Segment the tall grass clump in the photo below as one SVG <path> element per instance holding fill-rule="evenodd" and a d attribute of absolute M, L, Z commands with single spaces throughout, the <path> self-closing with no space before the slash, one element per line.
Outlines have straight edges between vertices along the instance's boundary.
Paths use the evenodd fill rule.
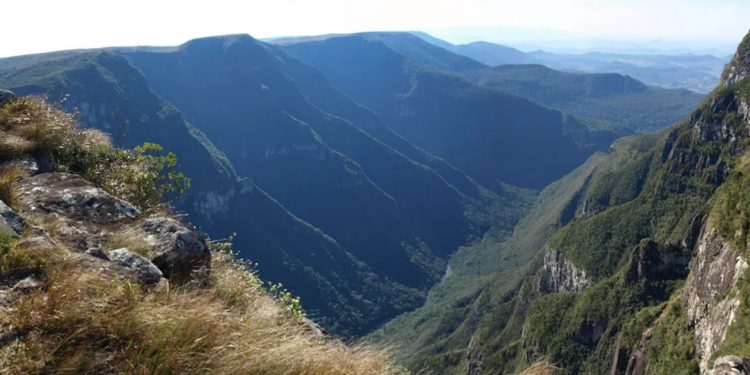
<path fill-rule="evenodd" d="M 2 201 L 9 206 L 15 205 L 17 197 L 16 196 L 16 190 L 15 185 L 17 182 L 23 175 L 22 171 L 18 168 L 13 166 L 6 166 L 4 167 L 0 167 L 0 201 Z"/>

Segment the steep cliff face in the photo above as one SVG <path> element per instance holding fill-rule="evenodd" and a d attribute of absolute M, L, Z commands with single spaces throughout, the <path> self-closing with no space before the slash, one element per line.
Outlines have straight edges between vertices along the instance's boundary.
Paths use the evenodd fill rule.
<path fill-rule="evenodd" d="M 724 70 L 722 78 L 722 85 L 729 86 L 739 82 L 748 76 L 750 76 L 750 36 L 746 36 L 740 44 L 736 53 L 731 61 Z"/>
<path fill-rule="evenodd" d="M 584 270 L 577 268 L 573 263 L 566 259 L 564 255 L 556 250 L 550 249 L 545 252 L 543 263 L 543 267 L 537 282 L 537 290 L 542 293 L 578 292 L 589 288 L 592 284 L 592 282 Z"/>
<path fill-rule="evenodd" d="M 740 300 L 737 294 L 737 282 L 749 266 L 745 258 L 720 236 L 715 229 L 705 228 L 696 247 L 690 273 L 683 291 L 683 298 L 685 305 L 688 324 L 693 327 L 695 339 L 696 354 L 699 360 L 700 370 L 702 374 L 706 373 L 710 367 L 709 361 L 724 339 L 727 330 L 735 318 L 736 311 L 740 304 Z"/>

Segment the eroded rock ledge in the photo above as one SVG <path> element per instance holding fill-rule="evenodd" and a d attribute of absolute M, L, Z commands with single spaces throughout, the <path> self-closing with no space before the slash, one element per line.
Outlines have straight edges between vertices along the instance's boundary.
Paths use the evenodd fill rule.
<path fill-rule="evenodd" d="M 690 274 L 685 285 L 683 297 L 686 309 L 688 324 L 694 328 L 694 338 L 701 374 L 709 373 L 709 361 L 724 339 L 727 331 L 734 318 L 740 302 L 736 294 L 737 282 L 748 267 L 747 261 L 724 240 L 720 236 L 714 228 L 706 227 L 702 233 L 696 247 Z M 716 366 L 720 365 L 717 359 Z"/>
<path fill-rule="evenodd" d="M 157 273 L 149 267 L 158 267 L 158 277 L 165 276 L 171 281 L 186 282 L 210 267 L 210 252 L 204 238 L 181 222 L 169 217 L 146 218 L 131 204 L 109 194 L 78 175 L 56 172 L 40 174 L 22 179 L 18 184 L 18 214 L 42 223 L 55 232 L 54 237 L 74 252 L 89 254 L 98 259 L 111 260 L 116 264 L 133 268 L 141 280 L 151 284 L 158 282 Z"/>
<path fill-rule="evenodd" d="M 591 287 L 592 282 L 584 270 L 578 268 L 559 251 L 552 249 L 548 249 L 544 256 L 542 272 L 540 274 L 537 283 L 537 290 L 542 293 L 573 292 L 579 292 Z"/>

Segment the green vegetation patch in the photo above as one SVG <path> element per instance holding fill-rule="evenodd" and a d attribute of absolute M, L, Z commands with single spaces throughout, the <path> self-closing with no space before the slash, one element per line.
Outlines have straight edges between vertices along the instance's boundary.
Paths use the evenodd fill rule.
<path fill-rule="evenodd" d="M 678 299 L 669 303 L 652 332 L 651 338 L 647 347 L 647 355 L 649 366 L 653 374 L 665 375 L 698 374 L 698 364 L 695 359 L 693 331 L 689 329 L 683 309 Z"/>
<path fill-rule="evenodd" d="M 746 272 L 738 282 L 738 292 L 737 296 L 740 300 L 740 304 L 735 314 L 735 318 L 730 326 L 727 330 L 725 338 L 712 358 L 717 358 L 726 355 L 735 355 L 745 357 L 750 357 L 750 342 L 748 339 L 750 335 L 750 275 Z"/>

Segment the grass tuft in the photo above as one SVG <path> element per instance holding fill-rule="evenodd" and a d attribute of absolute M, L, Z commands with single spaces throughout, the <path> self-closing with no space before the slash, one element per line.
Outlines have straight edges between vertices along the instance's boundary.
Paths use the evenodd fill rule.
<path fill-rule="evenodd" d="M 15 185 L 23 175 L 22 171 L 18 168 L 13 166 L 7 166 L 5 167 L 0 167 L 0 201 L 3 201 L 7 205 L 12 207 L 16 204 L 17 194 Z"/>

